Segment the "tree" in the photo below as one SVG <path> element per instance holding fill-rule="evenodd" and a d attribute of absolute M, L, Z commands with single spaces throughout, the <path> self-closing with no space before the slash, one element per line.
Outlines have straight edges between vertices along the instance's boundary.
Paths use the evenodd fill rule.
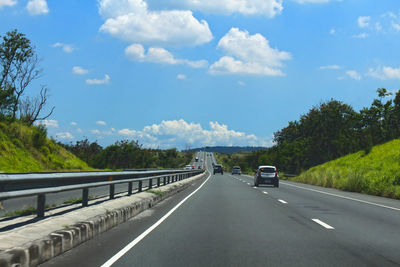
<path fill-rule="evenodd" d="M 42 70 L 39 66 L 39 61 L 35 49 L 31 44 L 30 40 L 26 38 L 24 34 L 17 32 L 17 29 L 6 33 L 2 38 L 0 45 L 0 64 L 1 68 L 0 77 L 0 110 L 2 117 L 7 117 L 13 120 L 17 119 L 17 115 L 30 125 L 35 121 L 44 119 L 48 117 L 53 113 L 54 106 L 47 115 L 40 117 L 40 114 L 43 110 L 47 101 L 48 95 L 48 89 L 42 85 L 39 96 L 32 98 L 22 98 L 26 90 L 33 80 L 37 79 L 41 76 Z"/>

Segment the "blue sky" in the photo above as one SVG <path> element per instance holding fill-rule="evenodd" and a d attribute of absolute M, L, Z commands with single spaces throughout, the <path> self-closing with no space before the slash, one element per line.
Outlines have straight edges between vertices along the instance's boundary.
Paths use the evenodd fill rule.
<path fill-rule="evenodd" d="M 396 0 L 206 0 L 202 1 L 188 0 L 46 0 L 0 0 L 0 36 L 16 28 L 32 41 L 42 62 L 43 76 L 28 89 L 27 95 L 37 93 L 40 85 L 46 85 L 50 90 L 49 105 L 56 106 L 55 113 L 45 122 L 50 135 L 63 142 L 74 142 L 86 137 L 103 145 L 109 145 L 120 139 L 138 140 L 147 147 L 176 148 L 196 147 L 210 145 L 268 146 L 272 144 L 273 133 L 284 127 L 292 120 L 296 120 L 313 106 L 333 98 L 351 105 L 357 110 L 370 105 L 378 88 L 384 87 L 391 91 L 399 90 L 400 70 L 400 2 Z"/>

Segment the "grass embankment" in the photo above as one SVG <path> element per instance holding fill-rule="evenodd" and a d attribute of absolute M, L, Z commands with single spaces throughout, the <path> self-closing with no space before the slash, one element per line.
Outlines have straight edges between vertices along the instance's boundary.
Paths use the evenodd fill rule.
<path fill-rule="evenodd" d="M 289 180 L 322 186 L 335 188 L 343 190 L 393 198 L 400 199 L 400 139 L 396 139 L 381 145 L 374 146 L 368 155 L 363 151 L 348 155 L 312 168 L 304 172 L 299 176 Z"/>
<path fill-rule="evenodd" d="M 0 122 L 0 172 L 10 173 L 31 172 L 61 171 L 90 170 L 87 164 L 49 139 L 48 140 L 46 130 L 42 127 L 33 126 L 29 127 L 17 122 L 10 123 Z"/>

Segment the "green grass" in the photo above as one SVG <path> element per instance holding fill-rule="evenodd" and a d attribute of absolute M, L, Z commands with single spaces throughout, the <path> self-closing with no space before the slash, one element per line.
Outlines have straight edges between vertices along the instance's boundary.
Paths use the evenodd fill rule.
<path fill-rule="evenodd" d="M 159 190 L 155 190 L 149 189 L 151 190 L 147 190 L 146 192 L 155 194 L 156 195 L 163 197 L 165 194 L 165 192 Z"/>
<path fill-rule="evenodd" d="M 81 171 L 90 169 L 87 164 L 72 154 L 45 137 L 45 132 L 44 134 L 35 126 L 29 127 L 17 122 L 10 123 L 0 122 L 0 172 L 10 173 L 33 172 L 58 171 Z M 43 137 L 39 138 L 41 134 Z"/>
<path fill-rule="evenodd" d="M 400 199 L 400 139 L 396 139 L 381 145 L 374 146 L 371 151 L 367 154 L 363 151 L 348 155 L 312 168 L 304 172 L 299 176 L 291 179 L 290 180 L 349 191 Z"/>

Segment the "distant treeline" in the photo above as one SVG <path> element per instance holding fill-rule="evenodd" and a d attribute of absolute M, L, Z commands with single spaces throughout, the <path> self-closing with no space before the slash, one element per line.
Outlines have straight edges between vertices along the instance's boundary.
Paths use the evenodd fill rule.
<path fill-rule="evenodd" d="M 333 99 L 311 108 L 307 114 L 301 116 L 298 121 L 290 121 L 287 126 L 274 134 L 274 141 L 275 145 L 265 150 L 252 152 L 245 155 L 226 155 L 225 163 L 231 165 L 239 165 L 248 170 L 253 170 L 258 164 L 269 164 L 277 166 L 279 170 L 289 173 L 298 173 L 309 168 L 363 149 L 367 155 L 373 146 L 400 137 L 400 89 L 396 94 L 393 100 L 388 97 L 392 94 L 382 87 L 377 90 L 378 99 L 374 99 L 370 107 L 357 112 L 349 105 Z"/>
<path fill-rule="evenodd" d="M 189 149 L 184 151 L 196 152 L 201 151 L 209 152 L 224 153 L 228 154 L 240 152 L 248 152 L 262 150 L 267 148 L 265 147 L 252 147 L 248 146 L 244 147 L 238 146 L 205 146 L 207 147 Z"/>
<path fill-rule="evenodd" d="M 166 150 L 156 149 L 148 149 L 144 148 L 136 141 L 132 141 L 122 140 L 104 148 L 97 143 L 97 141 L 91 143 L 88 139 L 84 139 L 75 143 L 66 144 L 60 143 L 59 144 L 87 163 L 90 167 L 101 169 L 130 169 L 153 168 L 179 168 L 183 167 L 191 161 L 193 153 L 186 152 L 188 153 L 178 152 L 175 148 Z"/>

